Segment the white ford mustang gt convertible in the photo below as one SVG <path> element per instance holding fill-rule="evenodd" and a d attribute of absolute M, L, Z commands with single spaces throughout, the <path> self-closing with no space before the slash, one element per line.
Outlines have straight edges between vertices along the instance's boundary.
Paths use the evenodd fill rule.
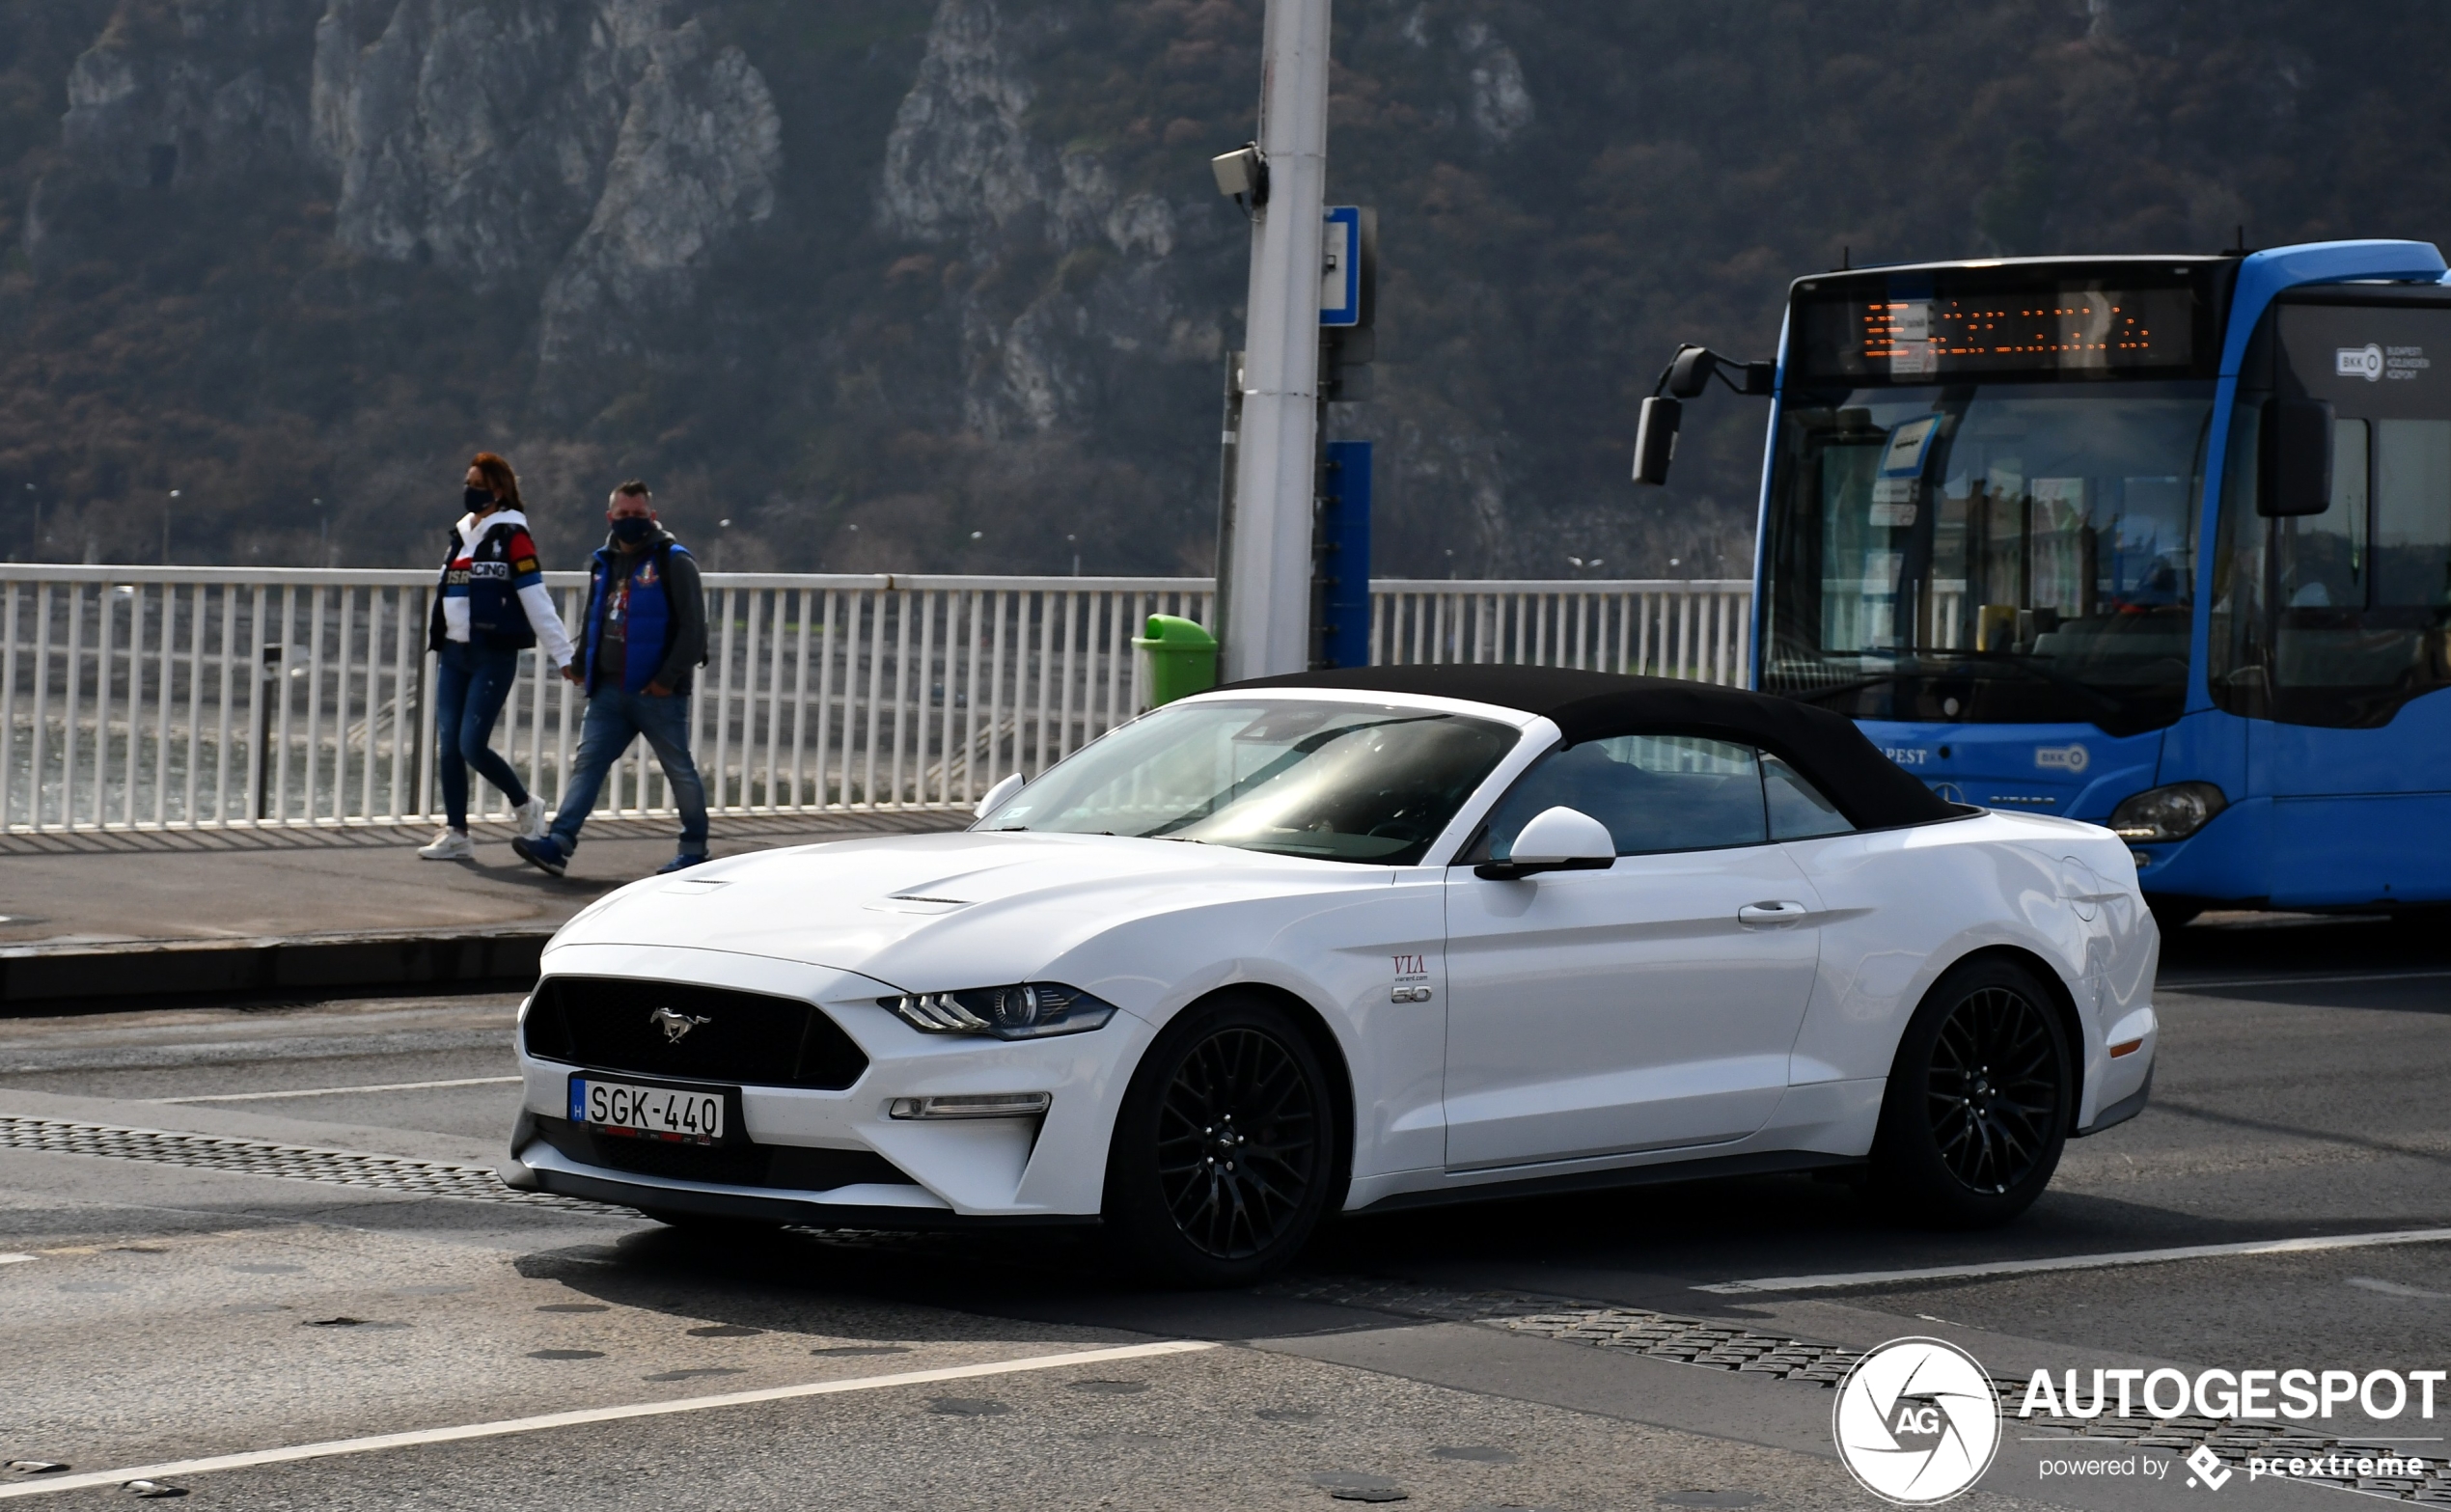
<path fill-rule="evenodd" d="M 1417 666 L 1262 678 L 1174 702 L 1104 735 L 1026 784 L 1008 778 L 967 832 L 860 838 L 749 855 L 627 885 L 575 917 L 550 943 L 517 1036 L 525 1097 L 503 1175 L 511 1185 L 632 1206 L 657 1218 L 876 1227 L 1104 1222 L 1156 1272 L 1197 1283 L 1248 1281 L 1289 1260 L 1325 1214 L 1728 1173 L 1854 1167 L 1906 1218 L 1959 1226 L 2011 1219 L 2049 1183 L 2065 1142 L 2136 1114 L 2152 1082 L 2158 937 L 2124 843 L 2094 825 L 1950 805 L 1883 757 L 1847 720 L 1806 704 L 1706 685 L 1543 669 Z"/>

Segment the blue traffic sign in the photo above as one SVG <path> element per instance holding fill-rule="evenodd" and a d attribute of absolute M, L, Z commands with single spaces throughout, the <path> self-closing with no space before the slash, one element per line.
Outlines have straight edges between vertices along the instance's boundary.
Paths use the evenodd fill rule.
<path fill-rule="evenodd" d="M 1332 206 L 1325 208 L 1321 287 L 1321 325 L 1327 327 L 1350 327 L 1360 325 L 1362 317 L 1362 266 L 1363 257 L 1362 209 L 1357 206 Z"/>

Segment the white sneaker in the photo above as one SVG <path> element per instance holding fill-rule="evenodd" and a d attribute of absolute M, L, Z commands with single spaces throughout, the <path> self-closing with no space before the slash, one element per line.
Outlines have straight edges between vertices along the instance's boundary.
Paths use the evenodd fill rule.
<path fill-rule="evenodd" d="M 532 840 L 542 838 L 547 832 L 547 811 L 541 797 L 533 796 L 513 811 L 513 816 L 522 838 Z"/>
<path fill-rule="evenodd" d="M 441 861 L 474 859 L 475 849 L 469 835 L 462 832 L 446 827 L 439 832 L 432 842 L 419 849 L 417 853 L 421 859 Z"/>

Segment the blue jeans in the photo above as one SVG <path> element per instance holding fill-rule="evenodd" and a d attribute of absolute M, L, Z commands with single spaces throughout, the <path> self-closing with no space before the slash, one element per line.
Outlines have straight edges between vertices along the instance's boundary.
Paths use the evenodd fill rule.
<path fill-rule="evenodd" d="M 575 852 L 579 832 L 594 804 L 607 772 L 638 736 L 644 736 L 660 763 L 682 822 L 678 854 L 702 857 L 708 853 L 708 821 L 702 784 L 688 749 L 690 701 L 686 695 L 656 696 L 603 687 L 592 694 L 587 705 L 580 745 L 550 836 L 565 858 Z"/>
<path fill-rule="evenodd" d="M 465 832 L 468 824 L 469 766 L 504 792 L 514 807 L 527 802 L 530 794 L 510 765 L 489 747 L 490 734 L 517 676 L 519 651 L 477 646 L 468 643 L 447 642 L 438 655 L 435 690 L 438 770 L 450 827 Z"/>

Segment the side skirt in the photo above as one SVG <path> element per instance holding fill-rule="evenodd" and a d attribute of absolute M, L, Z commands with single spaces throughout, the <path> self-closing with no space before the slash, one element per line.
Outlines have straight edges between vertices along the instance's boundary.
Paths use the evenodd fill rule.
<path fill-rule="evenodd" d="M 1756 1174 L 1792 1173 L 1863 1165 L 1863 1157 L 1799 1151 L 1771 1151 L 1654 1164 L 1621 1168 L 1453 1186 L 1436 1190 L 1399 1193 L 1347 1213 L 1348 1217 L 1458 1203 L 1597 1191 Z"/>

